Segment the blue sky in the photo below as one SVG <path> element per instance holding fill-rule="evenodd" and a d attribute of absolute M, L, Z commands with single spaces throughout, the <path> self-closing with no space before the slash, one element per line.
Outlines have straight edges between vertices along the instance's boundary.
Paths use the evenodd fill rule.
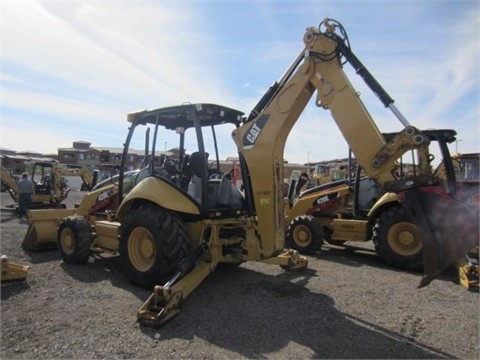
<path fill-rule="evenodd" d="M 464 153 L 479 151 L 480 57 L 480 1 L 455 0 L 355 1 L 141 1 L 5 1 L 1 1 L 1 147 L 21 151 L 28 150 L 55 154 L 58 147 L 69 147 L 77 140 L 89 141 L 94 146 L 122 147 L 127 131 L 126 114 L 131 111 L 174 105 L 186 102 L 213 102 L 236 108 L 248 114 L 268 87 L 283 74 L 302 48 L 305 27 L 318 25 L 326 16 L 340 21 L 347 31 L 353 51 L 395 100 L 395 104 L 411 123 L 418 128 L 452 128 L 457 130 L 459 141 L 450 148 Z M 290 162 L 305 163 L 347 156 L 347 146 L 329 113 L 315 107 L 312 101 L 301 116 L 287 141 L 284 157 Z M 385 109 L 347 64 L 345 70 L 381 131 L 398 131 L 403 127 L 389 110 Z M 225 156 L 235 156 L 234 143 L 227 137 L 221 142 L 232 143 L 231 152 Z"/>

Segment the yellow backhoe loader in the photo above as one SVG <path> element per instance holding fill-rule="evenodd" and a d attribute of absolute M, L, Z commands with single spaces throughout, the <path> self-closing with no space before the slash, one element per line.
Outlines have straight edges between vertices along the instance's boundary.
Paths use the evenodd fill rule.
<path fill-rule="evenodd" d="M 317 164 L 313 166 L 313 172 L 311 180 L 309 180 L 309 184 L 316 186 L 336 181 L 342 180 L 348 178 L 348 169 L 341 166 L 339 167 L 331 167 L 324 164 Z"/>
<path fill-rule="evenodd" d="M 372 240 L 377 254 L 393 267 L 414 271 L 423 271 L 423 246 L 422 239 L 414 220 L 406 211 L 397 198 L 397 194 L 385 191 L 375 180 L 363 176 L 359 165 L 356 175 L 352 178 L 332 182 L 306 190 L 289 202 L 290 206 L 286 211 L 286 245 L 304 254 L 314 254 L 321 250 L 324 242 L 340 246 L 346 242 L 366 242 Z M 458 264 L 459 282 L 466 287 L 478 286 L 478 260 L 467 255 Z M 436 144 L 441 148 L 455 142 L 455 130 L 446 129 L 444 130 L 426 130 L 421 132 L 430 139 L 432 145 Z M 478 193 L 478 184 L 465 184 L 458 180 L 462 177 L 459 164 L 455 169 L 457 189 L 456 193 L 458 200 L 467 203 L 471 201 L 476 188 Z M 401 163 L 400 171 L 412 173 L 416 171 L 416 164 Z M 446 181 L 447 177 L 443 162 L 433 171 Z M 385 138 L 393 138 L 394 134 L 384 134 Z M 406 156 L 414 161 L 414 157 Z"/>
<path fill-rule="evenodd" d="M 73 166 L 69 166 L 55 162 L 45 161 L 37 161 L 26 165 L 31 179 L 35 185 L 35 193 L 32 198 L 31 209 L 48 208 L 60 208 L 64 207 L 63 201 L 67 198 L 70 190 L 64 178 L 68 175 L 81 177 L 83 182 L 82 188 L 85 190 L 91 190 L 96 183 L 97 176 L 95 170 L 93 174 L 87 169 L 83 167 Z M 19 200 L 19 193 L 17 181 L 13 175 L 6 169 L 2 167 L 0 174 L 1 181 L 15 203 L 8 209 L 15 211 Z"/>
<path fill-rule="evenodd" d="M 36 233 L 28 241 L 33 245 L 56 239 L 65 261 L 83 262 L 92 249 L 113 248 L 119 252 L 119 258 L 126 276 L 135 284 L 154 288 L 153 292 L 137 313 L 138 321 L 143 325 L 159 327 L 179 312 L 182 301 L 221 263 L 240 263 L 246 261 L 260 261 L 290 269 L 307 267 L 307 259 L 294 250 L 285 249 L 284 222 L 283 152 L 288 135 L 312 96 L 316 93 L 315 105 L 329 110 L 366 175 L 397 195 L 408 213 L 413 215 L 424 240 L 425 275 L 420 285 L 426 285 L 449 264 L 460 258 L 472 247 L 472 230 L 478 230 L 478 211 L 466 210 L 462 220 L 471 223 L 467 226 L 450 221 L 446 232 L 444 217 L 464 206 L 455 199 L 455 187 L 432 174 L 428 150 L 429 138 L 409 123 L 394 105 L 390 97 L 350 50 L 348 39 L 342 26 L 334 20 L 326 19 L 317 27 L 309 27 L 303 37 L 304 46 L 296 59 L 279 81 L 274 83 L 247 117 L 240 111 L 214 104 L 187 104 L 132 113 L 127 116 L 129 127 L 120 169 L 124 169 L 129 146 L 137 134 L 145 134 L 146 153 L 144 165 L 135 177 L 132 189 L 125 195 L 123 170 L 119 173 L 118 190 L 112 194 L 118 201 L 118 207 L 112 205 L 113 211 L 102 211 L 101 220 L 94 210 L 103 193 L 89 193 L 78 209 L 65 209 L 51 217 L 52 226 L 45 228 L 34 220 L 35 210 L 30 212 L 30 234 Z M 349 62 L 377 95 L 385 106 L 391 110 L 405 127 L 392 139 L 386 141 L 342 70 L 344 62 Z M 219 148 L 225 141 L 217 142 L 217 137 L 230 132 L 238 150 L 243 192 L 232 185 L 232 173 L 221 173 L 219 163 Z M 167 162 L 156 168 L 155 151 L 173 131 L 179 138 L 180 160 Z M 407 177 L 398 177 L 398 159 L 410 149 L 415 149 L 418 157 L 418 173 Z M 442 155 L 450 161 L 447 147 Z M 185 154 L 186 143 L 193 152 Z M 150 131 L 154 133 L 150 148 Z M 451 166 L 447 163 L 446 170 L 450 174 Z"/>

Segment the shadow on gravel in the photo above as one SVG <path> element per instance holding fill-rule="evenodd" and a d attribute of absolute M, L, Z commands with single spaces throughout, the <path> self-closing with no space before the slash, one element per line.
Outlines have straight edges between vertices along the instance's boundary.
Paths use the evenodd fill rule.
<path fill-rule="evenodd" d="M 36 264 L 60 260 L 61 258 L 59 251 L 57 249 L 53 249 L 51 250 L 29 251 L 24 250 L 25 255 L 29 258 L 29 262 L 32 264 Z"/>
<path fill-rule="evenodd" d="M 13 296 L 14 296 L 23 292 L 30 289 L 30 287 L 26 281 L 22 281 L 24 282 L 13 282 L 9 284 L 1 286 L 1 295 L 0 299 L 2 300 L 6 300 Z"/>
<path fill-rule="evenodd" d="M 328 296 L 311 292 L 303 285 L 314 275 L 310 272 L 297 274 L 285 273 L 273 276 L 240 267 L 214 273 L 184 301 L 182 312 L 159 330 L 143 327 L 139 328 L 148 336 L 159 341 L 170 339 L 184 339 L 190 341 L 200 338 L 209 343 L 235 353 L 244 358 L 267 358 L 273 353 L 281 352 L 281 358 L 297 357 L 318 358 L 405 358 L 412 359 L 451 358 L 451 356 L 420 344 L 380 327 L 346 315 L 336 309 L 333 299 Z M 198 358 L 209 357 L 206 353 L 198 352 Z M 299 355 L 299 345 L 304 353 Z"/>
<path fill-rule="evenodd" d="M 360 267 L 366 265 L 372 266 L 384 269 L 393 269 L 387 265 L 384 260 L 377 255 L 375 251 L 367 248 L 353 246 L 345 244 L 346 245 L 327 245 L 322 246 L 321 251 L 312 256 L 318 259 L 336 262 L 353 267 Z"/>
<path fill-rule="evenodd" d="M 142 302 L 145 301 L 152 291 L 140 288 L 130 283 L 123 273 L 118 256 L 102 255 L 95 255 L 90 257 L 89 262 L 81 265 L 74 265 L 61 262 L 60 266 L 63 271 L 76 280 L 86 283 L 95 283 L 103 281 L 109 281 L 114 286 L 128 291 L 140 299 Z"/>
<path fill-rule="evenodd" d="M 418 281 L 420 284 L 421 277 L 424 275 L 420 272 L 414 272 L 405 270 L 397 269 L 386 264 L 384 260 L 376 254 L 374 250 L 354 246 L 345 244 L 347 245 L 332 245 L 322 246 L 321 251 L 312 256 L 319 260 L 323 260 L 330 261 L 352 267 L 370 266 L 381 269 L 382 271 L 403 272 L 418 275 Z M 454 283 L 459 285 L 457 270 L 454 266 L 446 268 L 442 274 L 438 275 L 435 279 Z M 468 291 L 478 292 L 478 288 L 472 287 Z"/>

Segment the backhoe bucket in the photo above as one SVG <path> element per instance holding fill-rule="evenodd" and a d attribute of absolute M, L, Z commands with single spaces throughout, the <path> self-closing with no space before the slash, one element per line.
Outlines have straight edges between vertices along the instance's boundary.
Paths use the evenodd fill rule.
<path fill-rule="evenodd" d="M 32 210 L 28 212 L 28 218 L 29 226 L 27 232 L 23 241 L 22 246 L 25 250 L 34 251 L 56 249 L 57 231 L 60 220 L 65 217 L 76 214 L 74 209 L 47 209 L 45 210 Z"/>
<path fill-rule="evenodd" d="M 478 245 L 479 239 L 479 210 L 478 205 L 472 208 L 445 192 L 444 188 L 437 186 L 431 186 L 406 190 L 398 195 L 400 201 L 411 214 L 422 234 L 423 248 L 423 258 L 425 274 L 419 286 L 422 287 L 427 285 L 446 268 L 461 258 Z"/>

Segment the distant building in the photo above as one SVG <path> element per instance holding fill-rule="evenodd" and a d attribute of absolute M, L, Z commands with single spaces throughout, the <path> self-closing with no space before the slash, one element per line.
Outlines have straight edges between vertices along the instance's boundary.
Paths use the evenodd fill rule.
<path fill-rule="evenodd" d="M 63 164 L 81 166 L 93 171 L 95 169 L 100 171 L 100 180 L 113 174 L 118 173 L 123 154 L 123 148 L 117 147 L 97 147 L 86 141 L 74 141 L 72 147 L 64 148 L 58 148 L 58 155 L 50 154 L 47 156 L 34 152 L 18 152 L 8 149 L 0 148 L 0 154 L 2 166 L 6 168 L 13 174 L 20 174 L 25 171 L 25 164 L 31 161 L 57 161 Z M 130 149 L 125 163 L 126 171 L 140 168 L 144 160 L 144 150 L 140 150 Z M 173 148 L 165 151 L 156 151 L 155 165 L 160 167 L 166 157 L 173 159 L 179 159 L 179 148 Z M 288 179 L 294 170 L 308 171 L 308 166 L 305 164 L 294 164 L 284 160 L 284 178 Z M 230 172 L 238 161 L 238 157 L 228 157 L 224 160 L 220 160 L 220 168 L 222 172 L 226 173 Z"/>
<path fill-rule="evenodd" d="M 18 152 L 14 150 L 9 149 L 0 147 L 0 156 L 1 166 L 9 171 L 13 175 L 18 175 L 22 174 L 25 170 L 25 164 L 34 161 L 56 161 L 52 156 L 47 157 L 39 153 L 30 151 L 26 151 Z"/>

